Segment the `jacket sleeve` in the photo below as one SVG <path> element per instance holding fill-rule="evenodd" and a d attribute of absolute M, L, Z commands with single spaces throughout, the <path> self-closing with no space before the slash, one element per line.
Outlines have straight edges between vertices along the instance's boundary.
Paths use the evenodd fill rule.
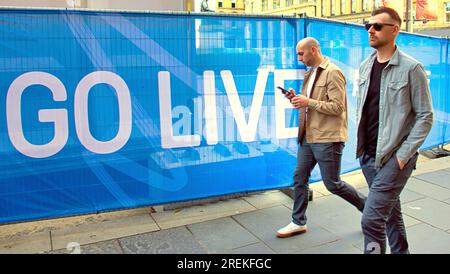
<path fill-rule="evenodd" d="M 329 78 L 326 88 L 327 88 L 327 92 L 328 100 L 324 101 L 312 99 L 310 97 L 308 107 L 313 109 L 324 114 L 337 116 L 345 111 L 346 101 L 346 81 L 344 76 L 340 70 L 335 69 L 330 71 L 328 76 Z"/>
<path fill-rule="evenodd" d="M 425 140 L 431 129 L 433 122 L 433 112 L 430 92 L 424 68 L 421 64 L 417 64 L 409 73 L 409 79 L 411 96 L 412 110 L 416 115 L 414 124 L 407 138 L 401 145 L 396 154 L 401 161 L 406 164 L 410 158 L 414 155 Z"/>

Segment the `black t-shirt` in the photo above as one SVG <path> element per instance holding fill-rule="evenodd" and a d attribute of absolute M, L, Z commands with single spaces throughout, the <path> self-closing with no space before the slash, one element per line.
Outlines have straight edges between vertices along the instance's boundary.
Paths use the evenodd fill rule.
<path fill-rule="evenodd" d="M 363 119 L 364 143 L 365 147 L 365 151 L 368 155 L 375 156 L 376 152 L 378 135 L 379 117 L 379 109 L 380 87 L 381 77 L 383 69 L 387 66 L 388 62 L 383 63 L 379 63 L 375 57 L 374 65 L 373 63 L 370 79 L 370 83 L 367 96 L 365 102 L 362 115 Z"/>

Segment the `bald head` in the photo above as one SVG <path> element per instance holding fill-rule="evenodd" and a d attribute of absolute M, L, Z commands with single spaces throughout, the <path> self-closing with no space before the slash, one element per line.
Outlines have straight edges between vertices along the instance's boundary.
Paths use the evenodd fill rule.
<path fill-rule="evenodd" d="M 297 46 L 301 46 L 299 47 L 310 50 L 313 47 L 317 48 L 320 52 L 320 45 L 318 41 L 314 38 L 310 37 L 307 37 L 298 42 Z"/>
<path fill-rule="evenodd" d="M 318 66 L 322 62 L 324 57 L 322 56 L 319 42 L 315 39 L 311 37 L 306 37 L 297 43 L 296 49 L 297 57 L 298 55 L 298 60 L 305 64 L 305 65 L 310 67 L 314 67 Z"/>

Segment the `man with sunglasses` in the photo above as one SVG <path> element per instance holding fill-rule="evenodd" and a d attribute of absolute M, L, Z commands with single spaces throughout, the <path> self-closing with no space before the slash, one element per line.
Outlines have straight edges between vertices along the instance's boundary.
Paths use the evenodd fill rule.
<path fill-rule="evenodd" d="M 415 166 L 418 156 L 417 151 L 431 129 L 433 121 L 431 98 L 424 68 L 422 64 L 404 53 L 394 44 L 401 27 L 401 19 L 395 10 L 386 7 L 382 7 L 373 11 L 369 23 L 364 26 L 368 32 L 370 46 L 377 50 L 370 57 L 363 61 L 359 71 L 359 90 L 357 104 L 357 153 L 364 175 L 369 186 L 369 194 L 364 209 L 361 223 L 364 236 L 365 253 L 386 253 L 386 236 L 388 237 L 391 253 L 402 254 L 409 253 L 407 238 L 401 211 L 399 196 L 411 174 Z"/>

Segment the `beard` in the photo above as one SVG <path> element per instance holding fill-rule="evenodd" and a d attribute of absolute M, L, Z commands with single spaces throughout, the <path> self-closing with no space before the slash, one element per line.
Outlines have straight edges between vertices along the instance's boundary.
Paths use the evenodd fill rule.
<path fill-rule="evenodd" d="M 382 47 L 388 44 L 388 41 L 379 40 L 378 38 L 374 37 L 374 38 L 372 41 L 370 38 L 371 38 L 373 37 L 369 37 L 369 41 L 370 46 L 373 48 L 377 49 Z"/>

